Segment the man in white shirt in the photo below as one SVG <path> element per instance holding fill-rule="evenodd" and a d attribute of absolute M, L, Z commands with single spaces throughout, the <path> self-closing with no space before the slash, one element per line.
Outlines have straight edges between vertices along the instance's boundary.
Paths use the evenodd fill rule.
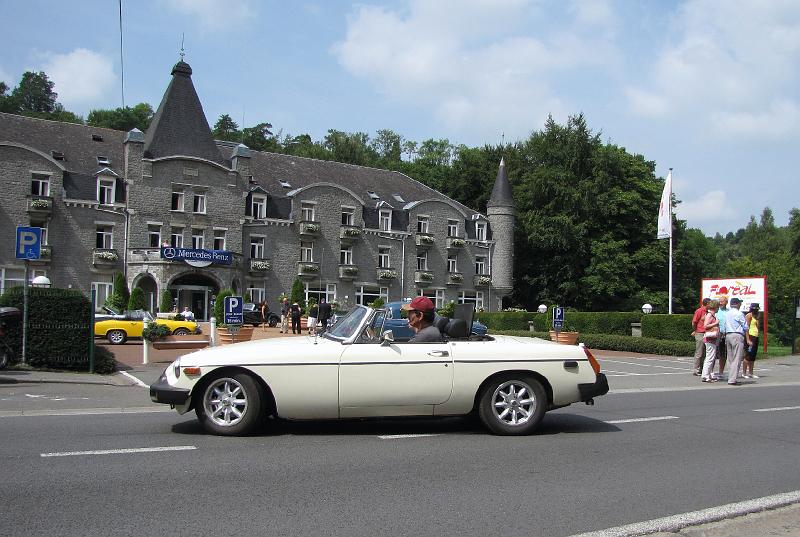
<path fill-rule="evenodd" d="M 730 308 L 725 317 L 726 323 L 726 348 L 729 364 L 728 385 L 740 385 L 741 383 L 737 381 L 745 349 L 744 345 L 746 326 L 745 316 L 739 311 L 742 301 L 735 297 L 730 300 Z"/>

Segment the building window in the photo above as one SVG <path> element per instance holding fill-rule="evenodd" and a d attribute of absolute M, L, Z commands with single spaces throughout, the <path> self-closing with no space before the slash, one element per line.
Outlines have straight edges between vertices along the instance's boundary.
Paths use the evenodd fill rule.
<path fill-rule="evenodd" d="M 476 235 L 476 239 L 479 241 L 486 241 L 486 222 L 477 222 L 475 227 Z"/>
<path fill-rule="evenodd" d="M 31 219 L 30 226 L 33 227 L 39 227 L 41 230 L 41 245 L 47 245 L 48 243 L 47 237 L 48 233 L 47 224 L 47 220 L 43 220 Z"/>
<path fill-rule="evenodd" d="M 100 204 L 105 205 L 110 205 L 114 203 L 115 195 L 115 185 L 116 181 L 112 179 L 98 179 L 97 188 L 97 199 Z"/>
<path fill-rule="evenodd" d="M 444 290 L 440 289 L 417 289 L 418 296 L 425 296 L 434 302 L 435 308 L 440 308 L 444 307 Z"/>
<path fill-rule="evenodd" d="M 308 283 L 305 283 L 305 298 L 306 304 L 312 298 L 319 304 L 322 298 L 324 297 L 328 303 L 333 303 L 336 299 L 336 284 L 327 284 L 321 287 L 312 286 Z"/>
<path fill-rule="evenodd" d="M 378 268 L 390 268 L 391 264 L 390 263 L 390 247 L 378 247 Z"/>
<path fill-rule="evenodd" d="M 448 255 L 447 262 L 448 272 L 453 273 L 458 272 L 457 263 L 457 256 L 453 255 L 449 256 Z"/>
<path fill-rule="evenodd" d="M 266 209 L 267 199 L 265 196 L 261 196 L 253 195 L 251 203 L 251 214 L 254 219 L 264 219 L 266 216 Z"/>
<path fill-rule="evenodd" d="M 301 241 L 300 246 L 300 261 L 305 262 L 313 262 L 313 242 Z"/>
<path fill-rule="evenodd" d="M 379 298 L 384 300 L 384 302 L 388 302 L 388 287 L 357 286 L 356 287 L 356 303 L 360 305 L 367 305 Z"/>
<path fill-rule="evenodd" d="M 250 297 L 250 301 L 256 304 L 264 303 L 265 297 L 265 289 L 262 287 L 256 287 L 256 284 L 251 283 L 246 290 L 246 292 Z"/>
<path fill-rule="evenodd" d="M 37 196 L 49 196 L 49 177 L 41 176 L 34 176 L 32 180 L 31 187 L 31 194 Z"/>
<path fill-rule="evenodd" d="M 482 291 L 468 292 L 470 291 L 462 291 L 459 295 L 459 303 L 474 303 L 476 310 L 481 310 L 484 306 L 484 292 Z"/>
<path fill-rule="evenodd" d="M 214 237 L 213 248 L 216 250 L 225 250 L 226 242 L 226 230 L 214 230 Z"/>
<path fill-rule="evenodd" d="M 417 252 L 417 270 L 428 270 L 427 257 L 427 252 Z"/>
<path fill-rule="evenodd" d="M 181 191 L 172 191 L 171 211 L 184 211 L 184 193 Z"/>
<path fill-rule="evenodd" d="M 353 226 L 354 218 L 354 208 L 342 207 L 342 217 L 341 224 L 347 226 Z"/>
<path fill-rule="evenodd" d="M 4 268 L 0 267 L 0 294 L 2 294 L 11 288 L 24 285 L 24 269 L 20 269 Z"/>
<path fill-rule="evenodd" d="M 447 236 L 450 237 L 458 237 L 458 221 L 456 220 L 448 220 L 447 229 Z"/>
<path fill-rule="evenodd" d="M 315 204 L 306 202 L 302 202 L 301 205 L 301 220 L 306 221 L 315 221 Z"/>
<path fill-rule="evenodd" d="M 148 227 L 148 244 L 150 248 L 159 248 L 161 244 L 161 226 L 157 225 L 149 224 Z"/>
<path fill-rule="evenodd" d="M 113 227 L 104 225 L 98 225 L 96 229 L 96 248 L 105 249 L 113 249 Z"/>
<path fill-rule="evenodd" d="M 265 256 L 265 239 L 262 237 L 250 237 L 250 257 L 253 259 L 263 259 Z"/>
<path fill-rule="evenodd" d="M 483 275 L 487 274 L 486 271 L 486 267 L 487 265 L 485 256 L 475 256 L 475 273 L 478 275 Z"/>
<path fill-rule="evenodd" d="M 340 264 L 345 265 L 353 265 L 353 252 L 352 248 L 342 248 L 340 251 Z"/>
<path fill-rule="evenodd" d="M 95 302 L 98 306 L 103 305 L 113 292 L 113 275 L 96 275 L 97 281 L 92 281 L 91 286 L 92 290 L 95 291 L 96 296 L 96 300 Z"/>
<path fill-rule="evenodd" d="M 417 233 L 429 233 L 429 216 L 418 216 L 417 221 Z"/>
<path fill-rule="evenodd" d="M 380 210 L 379 215 L 379 229 L 383 231 L 391 231 L 391 217 L 392 215 L 391 210 Z"/>
<path fill-rule="evenodd" d="M 194 194 L 193 199 L 193 213 L 206 214 L 206 196 L 205 192 L 200 194 Z"/>
<path fill-rule="evenodd" d="M 170 241 L 170 245 L 175 248 L 183 248 L 183 228 L 172 228 L 171 231 Z"/>
<path fill-rule="evenodd" d="M 192 232 L 192 249 L 204 249 L 204 234 L 203 230 L 193 229 Z"/>

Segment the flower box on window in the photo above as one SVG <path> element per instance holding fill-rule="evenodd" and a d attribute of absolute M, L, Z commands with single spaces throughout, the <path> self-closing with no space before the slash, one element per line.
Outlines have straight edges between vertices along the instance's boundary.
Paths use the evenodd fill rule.
<path fill-rule="evenodd" d="M 388 280 L 396 278 L 397 274 L 396 270 L 392 269 L 383 268 L 379 268 L 377 271 L 377 280 Z"/>
<path fill-rule="evenodd" d="M 436 238 L 432 235 L 427 233 L 416 233 L 416 246 L 426 248 L 434 244 Z"/>
<path fill-rule="evenodd" d="M 462 273 L 458 272 L 448 272 L 447 283 L 449 285 L 460 285 L 463 281 L 463 277 Z"/>
<path fill-rule="evenodd" d="M 255 272 L 259 272 L 268 270 L 272 267 L 270 261 L 262 259 L 250 259 L 250 270 Z"/>
<path fill-rule="evenodd" d="M 315 262 L 298 262 L 298 276 L 303 277 L 315 277 L 319 273 L 320 269 L 319 263 Z"/>
<path fill-rule="evenodd" d="M 428 283 L 434 281 L 434 276 L 433 272 L 426 270 L 416 270 L 415 273 L 415 283 Z"/>
<path fill-rule="evenodd" d="M 449 249 L 457 249 L 462 248 L 466 245 L 466 241 L 462 238 L 456 237 L 447 237 L 447 243 L 446 247 Z"/>
<path fill-rule="evenodd" d="M 28 202 L 27 211 L 35 213 L 50 213 L 52 210 L 52 198 L 44 196 L 34 196 L 28 198 Z"/>
<path fill-rule="evenodd" d="M 353 279 L 358 274 L 359 270 L 358 266 L 354 265 L 339 265 L 339 275 L 340 279 Z"/>
<path fill-rule="evenodd" d="M 114 264 L 119 260 L 119 256 L 116 250 L 110 249 L 93 249 L 93 264 Z"/>
<path fill-rule="evenodd" d="M 474 285 L 477 286 L 488 286 L 491 282 L 491 276 L 487 275 L 476 275 L 474 279 Z"/>
<path fill-rule="evenodd" d="M 321 229 L 321 225 L 317 222 L 311 221 L 301 221 L 299 224 L 299 232 L 301 235 L 314 236 L 318 235 Z"/>

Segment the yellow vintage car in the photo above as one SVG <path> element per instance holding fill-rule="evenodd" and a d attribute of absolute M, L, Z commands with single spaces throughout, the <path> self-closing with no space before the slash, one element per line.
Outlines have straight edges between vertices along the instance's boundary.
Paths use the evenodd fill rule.
<path fill-rule="evenodd" d="M 94 337 L 106 337 L 111 344 L 124 344 L 128 338 L 141 338 L 145 320 L 169 327 L 172 335 L 200 334 L 201 330 L 198 324 L 193 321 L 189 321 L 165 319 L 155 319 L 149 312 L 142 310 L 136 310 L 126 311 L 121 314 L 109 311 L 110 315 L 99 315 L 94 326 Z"/>

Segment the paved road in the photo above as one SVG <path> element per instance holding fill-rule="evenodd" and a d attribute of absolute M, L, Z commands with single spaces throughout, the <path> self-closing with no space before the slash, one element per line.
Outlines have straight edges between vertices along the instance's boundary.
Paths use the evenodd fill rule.
<path fill-rule="evenodd" d="M 220 438 L 203 434 L 192 415 L 152 411 L 142 387 L 0 383 L 0 494 L 4 499 L 4 526 L 11 534 L 108 535 L 233 532 L 246 535 L 487 535 L 492 533 L 558 536 L 603 529 L 800 489 L 800 409 L 797 396 L 800 383 L 800 359 L 762 361 L 758 383 L 739 387 L 700 384 L 689 372 L 689 360 L 608 354 L 601 363 L 611 376 L 613 393 L 598 399 L 595 407 L 576 405 L 549 413 L 538 435 L 525 438 L 492 437 L 468 419 L 325 422 L 280 424 L 250 438 Z M 91 454 L 86 451 L 143 449 L 163 450 Z"/>

